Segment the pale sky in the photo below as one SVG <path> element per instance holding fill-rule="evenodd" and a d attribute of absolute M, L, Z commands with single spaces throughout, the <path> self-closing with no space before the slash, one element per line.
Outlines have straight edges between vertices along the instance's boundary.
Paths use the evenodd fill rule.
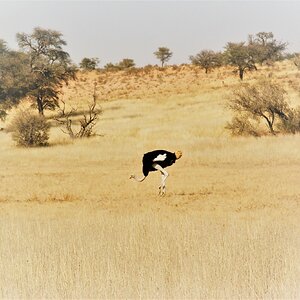
<path fill-rule="evenodd" d="M 289 43 L 288 51 L 293 52 L 300 52 L 300 1 L 176 1 L 13 1 L 0 1 L 0 39 L 5 40 L 11 49 L 18 49 L 15 36 L 19 32 L 31 33 L 34 27 L 57 30 L 61 32 L 68 45 L 65 49 L 75 63 L 79 63 L 83 57 L 99 57 L 101 67 L 109 62 L 117 63 L 124 58 L 132 58 L 138 66 L 159 63 L 152 53 L 160 46 L 168 47 L 174 54 L 169 64 L 189 63 L 189 55 L 194 55 L 204 49 L 222 50 L 227 42 L 238 42 L 247 40 L 248 34 L 254 34 L 261 31 L 273 32 L 277 40 Z"/>

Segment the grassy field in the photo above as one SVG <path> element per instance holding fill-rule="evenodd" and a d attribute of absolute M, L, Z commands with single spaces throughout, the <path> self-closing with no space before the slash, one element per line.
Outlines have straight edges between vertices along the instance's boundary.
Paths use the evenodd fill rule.
<path fill-rule="evenodd" d="M 15 147 L 9 134 L 0 131 L 1 170 L 0 215 L 0 298 L 31 298 L 177 299 L 300 299 L 300 230 L 299 226 L 300 208 L 300 135 L 256 138 L 231 138 L 224 128 L 231 114 L 225 109 L 226 97 L 240 81 L 229 72 L 215 72 L 207 76 L 184 68 L 163 73 L 138 74 L 138 78 L 128 74 L 81 74 L 78 82 L 65 89 L 64 99 L 82 109 L 90 98 L 93 84 L 97 79 L 103 113 L 97 125 L 98 137 L 73 142 L 56 127 L 52 128 L 49 148 L 24 149 Z M 183 157 L 169 169 L 166 197 L 157 197 L 160 175 L 152 172 L 144 183 L 129 181 L 129 174 L 141 174 L 141 158 L 143 153 L 153 149 L 183 150 Z M 245 79 L 251 82 L 261 75 L 272 76 L 288 88 L 291 104 L 300 104 L 297 72 L 286 63 L 250 75 Z"/>

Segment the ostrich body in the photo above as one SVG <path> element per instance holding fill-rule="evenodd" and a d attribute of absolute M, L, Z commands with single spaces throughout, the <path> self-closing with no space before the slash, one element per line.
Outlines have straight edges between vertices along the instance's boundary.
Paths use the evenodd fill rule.
<path fill-rule="evenodd" d="M 164 150 L 155 150 L 144 154 L 142 162 L 144 167 L 142 169 L 144 177 L 138 178 L 134 175 L 131 175 L 130 178 L 134 179 L 139 182 L 144 181 L 150 172 L 156 171 L 160 171 L 161 175 L 161 184 L 159 187 L 159 195 L 165 195 L 166 191 L 166 180 L 169 175 L 165 168 L 175 163 L 182 155 L 182 151 L 175 151 L 174 153 Z"/>

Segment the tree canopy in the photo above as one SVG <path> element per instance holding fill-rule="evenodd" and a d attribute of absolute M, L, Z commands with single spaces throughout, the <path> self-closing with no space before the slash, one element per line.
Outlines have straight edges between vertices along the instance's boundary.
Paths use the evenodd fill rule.
<path fill-rule="evenodd" d="M 170 50 L 169 48 L 165 47 L 159 47 L 157 51 L 155 52 L 154 53 L 154 54 L 157 58 L 158 59 L 161 61 L 162 67 L 163 67 L 166 62 L 169 61 L 173 54 Z"/>
<path fill-rule="evenodd" d="M 255 51 L 255 58 L 256 62 L 261 64 L 266 63 L 271 63 L 281 58 L 283 52 L 286 48 L 287 47 L 287 43 L 277 41 L 274 37 L 273 33 L 271 32 L 260 32 L 254 35 L 249 35 L 248 40 L 249 47 L 251 47 L 253 51 L 254 53 Z"/>
<path fill-rule="evenodd" d="M 245 70 L 255 70 L 257 69 L 255 63 L 255 56 L 252 50 L 253 49 L 244 43 L 246 42 L 237 43 L 233 43 L 229 42 L 225 47 L 225 49 L 224 56 L 227 63 L 237 68 L 237 71 L 241 80 L 243 80 Z"/>
<path fill-rule="evenodd" d="M 271 134 L 275 135 L 275 125 L 286 121 L 289 119 L 290 111 L 290 107 L 285 99 L 286 91 L 277 84 L 267 80 L 263 80 L 252 84 L 242 85 L 242 86 L 234 90 L 230 98 L 229 107 L 235 114 L 233 121 L 227 128 L 234 130 L 240 130 L 242 125 L 249 128 L 250 120 L 257 122 L 261 120 L 265 122 Z M 244 119 L 247 123 L 243 122 Z"/>
<path fill-rule="evenodd" d="M 79 65 L 81 69 L 89 71 L 95 70 L 100 61 L 99 58 L 85 58 L 87 57 L 83 58 Z"/>
<path fill-rule="evenodd" d="M 75 78 L 76 67 L 72 63 L 67 52 L 62 49 L 66 44 L 62 37 L 61 32 L 39 28 L 35 28 L 32 34 L 20 33 L 17 34 L 17 38 L 18 44 L 21 49 L 28 57 L 28 66 L 30 70 L 30 78 L 31 82 L 28 94 L 34 100 L 40 114 L 43 114 L 45 109 L 49 109 L 53 110 L 57 105 L 58 97 L 64 81 L 66 84 L 70 78 Z"/>
<path fill-rule="evenodd" d="M 14 105 L 29 92 L 31 84 L 30 76 L 30 70 L 28 66 L 29 59 L 27 55 L 21 52 L 13 51 L 7 48 L 6 43 L 2 40 L 0 40 L 0 118 L 3 119 L 6 117 L 6 110 L 10 108 Z"/>
<path fill-rule="evenodd" d="M 215 52 L 211 50 L 203 50 L 194 56 L 190 56 L 190 61 L 191 59 L 192 64 L 199 66 L 204 69 L 205 69 L 205 73 L 208 73 L 208 71 L 214 68 L 218 67 L 222 65 L 222 54 L 218 52 Z"/>

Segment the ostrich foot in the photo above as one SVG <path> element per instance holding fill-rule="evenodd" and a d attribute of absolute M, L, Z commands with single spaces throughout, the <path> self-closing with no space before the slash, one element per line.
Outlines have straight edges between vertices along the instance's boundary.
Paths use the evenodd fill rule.
<path fill-rule="evenodd" d="M 158 195 L 161 196 L 165 196 L 166 192 L 166 188 L 163 186 L 159 186 L 159 191 Z"/>

